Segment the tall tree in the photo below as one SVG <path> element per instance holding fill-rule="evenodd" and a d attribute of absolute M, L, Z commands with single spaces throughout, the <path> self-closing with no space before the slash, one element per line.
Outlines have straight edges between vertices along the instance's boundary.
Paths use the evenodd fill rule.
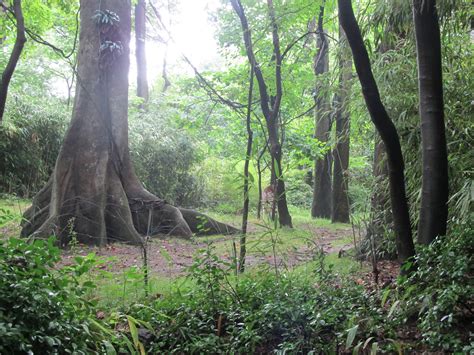
<path fill-rule="evenodd" d="M 66 245 L 74 234 L 81 243 L 101 245 L 116 240 L 137 244 L 142 242 L 141 236 L 161 233 L 189 237 L 194 233 L 236 233 L 236 229 L 213 220 L 195 211 L 177 208 L 145 190 L 135 174 L 130 158 L 128 146 L 128 85 L 131 9 L 130 0 L 81 0 L 81 20 L 76 93 L 71 123 L 61 148 L 52 176 L 47 184 L 35 197 L 31 207 L 25 212 L 22 232 L 23 236 L 47 237 L 52 234 L 58 236 L 61 245 Z"/>
<path fill-rule="evenodd" d="M 278 131 L 279 121 L 279 114 L 282 97 L 282 77 L 281 73 L 282 61 L 282 57 L 280 49 L 280 42 L 274 6 L 272 0 L 267 0 L 268 11 L 271 25 L 275 74 L 275 81 L 276 93 L 274 97 L 270 97 L 268 92 L 267 85 L 259 64 L 256 59 L 252 41 L 252 37 L 247 18 L 240 0 L 230 0 L 233 8 L 240 20 L 243 32 L 243 37 L 247 56 L 258 84 L 260 95 L 260 103 L 263 115 L 264 115 L 268 132 L 268 136 L 270 149 L 270 154 L 272 158 L 272 183 L 275 182 L 276 188 L 276 195 L 275 197 L 277 202 L 279 222 L 281 226 L 285 226 L 292 227 L 292 220 L 287 206 L 285 184 L 283 176 L 282 163 L 282 148 Z"/>
<path fill-rule="evenodd" d="M 324 85 L 320 77 L 329 72 L 329 43 L 323 28 L 324 12 L 324 5 L 320 7 L 320 12 L 318 17 L 317 34 L 317 52 L 315 56 L 314 70 L 316 78 L 316 88 L 315 97 L 316 104 L 315 113 L 315 138 L 325 146 L 329 139 L 331 127 L 330 108 L 330 104 L 327 95 L 323 92 Z M 332 159 L 331 152 L 327 150 L 322 157 L 318 156 L 315 160 L 313 193 L 313 197 L 311 211 L 311 217 L 331 218 L 331 173 Z"/>
<path fill-rule="evenodd" d="M 15 16 L 16 22 L 16 36 L 15 43 L 8 62 L 2 74 L 0 84 L 0 123 L 2 122 L 10 81 L 12 77 L 26 41 L 24 20 L 23 16 L 21 0 L 13 0 L 13 9 L 8 9 L 3 2 L 0 2 L 0 7 L 5 10 L 11 12 Z"/>
<path fill-rule="evenodd" d="M 418 66 L 419 101 L 419 110 L 421 122 L 422 152 L 422 165 L 423 163 L 421 206 L 418 230 L 418 241 L 423 244 L 429 244 L 438 236 L 446 234 L 448 211 L 448 196 L 449 192 L 447 148 L 445 132 L 442 79 L 441 52 L 440 32 L 435 0 L 413 0 L 413 15 L 414 19 Z"/>
<path fill-rule="evenodd" d="M 348 194 L 348 174 L 350 143 L 350 116 L 348 108 L 350 93 L 350 86 L 352 74 L 352 62 L 349 48 L 347 44 L 346 36 L 341 26 L 339 29 L 339 40 L 341 47 L 341 52 L 339 58 L 340 65 L 339 90 L 337 95 L 336 120 L 336 137 L 337 141 L 333 156 L 334 156 L 333 186 L 332 191 L 332 213 L 331 218 L 332 222 L 341 222 L 346 223 L 350 222 L 350 210 Z"/>
<path fill-rule="evenodd" d="M 149 92 L 147 76 L 147 71 L 146 52 L 145 48 L 146 42 L 146 0 L 138 0 L 135 6 L 135 26 L 136 48 L 137 77 L 137 96 L 144 99 L 145 104 L 148 100 Z"/>
<path fill-rule="evenodd" d="M 402 263 L 415 255 L 411 229 L 409 213 L 405 187 L 404 164 L 398 133 L 385 108 L 381 100 L 377 85 L 374 79 L 368 54 L 356 19 L 352 7 L 351 0 L 338 0 L 339 17 L 340 23 L 344 30 L 351 48 L 356 69 L 362 89 L 363 94 L 370 116 L 380 135 L 385 145 L 388 158 L 391 203 L 395 229 L 397 249 L 399 259 Z"/>

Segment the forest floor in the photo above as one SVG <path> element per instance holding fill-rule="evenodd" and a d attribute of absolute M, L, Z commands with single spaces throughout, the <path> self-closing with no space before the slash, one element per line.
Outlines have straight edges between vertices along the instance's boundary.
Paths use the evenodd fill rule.
<path fill-rule="evenodd" d="M 360 231 L 354 231 L 350 224 L 333 224 L 323 219 L 311 219 L 304 210 L 294 208 L 292 212 L 295 229 L 274 229 L 267 221 L 250 218 L 247 237 L 247 248 L 246 267 L 251 268 L 261 265 L 280 270 L 291 269 L 315 259 L 322 253 L 343 272 L 349 273 L 353 270 L 363 271 L 358 282 L 370 283 L 374 276 L 368 263 L 360 264 L 353 257 L 349 257 L 354 247 L 354 242 L 360 238 Z M 154 238 L 149 241 L 147 249 L 149 270 L 152 277 L 172 279 L 187 275 L 187 270 L 193 263 L 207 248 L 211 248 L 213 253 L 226 261 L 232 262 L 240 247 L 240 236 L 228 236 L 219 235 L 208 237 L 198 237 L 188 240 L 177 238 Z M 61 261 L 57 267 L 61 267 L 73 264 L 75 257 L 95 254 L 101 261 L 97 268 L 119 275 L 131 269 L 141 270 L 143 266 L 142 248 L 135 246 L 116 243 L 101 248 L 83 245 L 74 245 L 69 249 L 63 251 Z M 19 235 L 21 216 L 31 201 L 23 200 L 0 199 L 0 212 L 8 222 L 0 220 L 0 235 L 14 237 Z M 392 280 L 399 271 L 394 262 L 378 262 L 380 281 L 385 282 Z M 212 217 L 235 226 L 239 225 L 241 216 L 235 215 L 209 213 Z"/>
<path fill-rule="evenodd" d="M 257 265 L 266 264 L 280 268 L 290 268 L 302 263 L 313 259 L 317 253 L 322 251 L 326 254 L 337 254 L 342 250 L 347 250 L 353 247 L 351 227 L 328 228 L 305 224 L 303 232 L 300 225 L 293 230 L 274 231 L 253 223 L 249 228 L 253 231 L 247 235 L 247 250 L 246 265 L 251 268 Z M 207 247 L 212 248 L 215 254 L 230 262 L 235 254 L 234 249 L 238 251 L 240 247 L 239 237 L 218 235 L 211 237 L 197 237 L 190 240 L 175 238 L 162 239 L 158 238 L 151 239 L 148 244 L 147 251 L 150 272 L 155 275 L 170 277 L 184 276 L 188 267 L 193 264 L 194 257 L 203 252 Z M 111 272 L 120 272 L 131 267 L 141 268 L 143 264 L 142 248 L 119 243 L 115 243 L 101 248 L 82 245 L 77 245 L 63 252 L 62 265 L 73 264 L 75 256 L 93 253 L 109 261 L 101 266 Z"/>

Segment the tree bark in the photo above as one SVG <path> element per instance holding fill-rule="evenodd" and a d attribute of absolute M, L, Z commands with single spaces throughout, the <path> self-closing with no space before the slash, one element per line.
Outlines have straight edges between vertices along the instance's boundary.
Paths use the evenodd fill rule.
<path fill-rule="evenodd" d="M 422 244 L 429 244 L 438 236 L 445 236 L 447 227 L 449 186 L 448 177 L 448 164 L 444 117 L 441 53 L 440 32 L 435 0 L 413 0 L 413 11 L 418 64 L 419 104 L 419 110 L 421 122 L 422 154 L 423 171 L 422 176 L 422 189 L 420 215 L 418 230 L 418 241 Z"/>
<path fill-rule="evenodd" d="M 330 111 L 330 105 L 326 94 L 322 93 L 323 89 L 323 82 L 317 79 L 329 71 L 329 55 L 328 42 L 323 28 L 324 12 L 324 6 L 321 6 L 318 20 L 317 33 L 317 53 L 315 56 L 314 70 L 316 78 L 316 88 L 315 99 L 316 103 L 315 116 L 315 138 L 322 144 L 325 148 L 329 139 L 331 126 Z M 311 211 L 311 217 L 331 218 L 331 167 L 332 163 L 331 152 L 327 151 L 322 157 L 318 156 L 315 160 L 314 176 L 313 197 Z"/>
<path fill-rule="evenodd" d="M 249 86 L 246 119 L 247 140 L 247 144 L 244 168 L 244 176 L 243 195 L 244 201 L 243 205 L 242 226 L 242 235 L 240 239 L 239 269 L 239 273 L 243 273 L 245 269 L 246 245 L 246 236 L 248 223 L 249 205 L 249 164 L 252 151 L 253 137 L 253 132 L 251 128 L 251 114 L 253 94 L 253 81 L 254 77 L 252 68 L 250 68 Z"/>
<path fill-rule="evenodd" d="M 262 185 L 262 172 L 265 168 L 265 165 L 262 170 L 262 168 L 261 164 L 263 156 L 267 148 L 268 143 L 266 142 L 262 149 L 260 151 L 257 157 L 256 161 L 257 175 L 258 193 L 257 214 L 257 219 L 261 219 L 262 201 L 263 190 Z"/>
<path fill-rule="evenodd" d="M 339 39 L 342 47 L 340 59 L 340 69 L 341 71 L 339 81 L 339 92 L 337 96 L 336 129 L 336 135 L 337 141 L 334 153 L 334 166 L 333 177 L 332 200 L 332 212 L 331 219 L 333 223 L 337 222 L 350 223 L 350 210 L 348 194 L 348 175 L 350 142 L 350 115 L 348 109 L 348 105 L 350 94 L 350 85 L 352 74 L 352 62 L 345 34 L 341 26 L 339 29 Z"/>
<path fill-rule="evenodd" d="M 137 96 L 143 99 L 145 104 L 148 102 L 149 92 L 147 76 L 147 66 L 145 44 L 146 46 L 146 0 L 139 0 L 135 6 L 135 26 L 136 48 L 137 76 Z"/>
<path fill-rule="evenodd" d="M 168 234 L 191 238 L 193 233 L 203 234 L 239 232 L 235 228 L 221 224 L 197 212 L 172 206 L 145 190 L 135 174 L 130 158 L 128 147 L 128 80 L 131 7 L 129 0 L 81 0 L 81 25 L 78 58 L 76 94 L 71 122 L 59 154 L 54 171 L 50 180 L 34 199 L 31 207 L 25 212 L 22 232 L 22 236 L 43 237 L 57 235 L 60 245 L 65 246 L 74 236 L 80 243 L 102 245 L 112 241 L 119 241 L 136 244 L 142 244 L 142 235 Z M 113 17 L 113 13 L 121 20 L 104 23 L 97 20 L 97 15 Z"/>
<path fill-rule="evenodd" d="M 393 222 L 390 212 L 389 199 L 390 201 L 389 192 L 385 187 L 387 183 L 389 169 L 386 157 L 386 151 L 383 143 L 378 136 L 374 148 L 373 169 L 374 185 L 371 198 L 371 219 L 367 228 L 367 239 L 372 241 L 371 237 L 377 240 L 377 237 L 383 237 L 387 229 L 389 229 Z"/>
<path fill-rule="evenodd" d="M 276 182 L 277 189 L 277 193 L 276 197 L 277 201 L 279 222 L 280 226 L 292 227 L 292 220 L 288 208 L 286 198 L 286 192 L 281 162 L 282 158 L 282 153 L 280 140 L 278 134 L 278 118 L 282 96 L 282 82 L 281 73 L 282 59 L 277 25 L 274 8 L 272 0 L 267 0 L 267 4 L 271 23 L 273 46 L 273 50 L 275 59 L 275 79 L 276 95 L 270 100 L 265 79 L 255 56 L 252 41 L 252 37 L 247 18 L 240 0 L 230 0 L 233 8 L 240 20 L 243 32 L 243 36 L 246 52 L 256 78 L 259 88 L 261 109 L 266 121 L 268 132 L 269 143 L 272 160 L 273 173 L 277 176 Z"/>
<path fill-rule="evenodd" d="M 364 97 L 370 116 L 380 135 L 386 147 L 389 167 L 390 193 L 393 217 L 396 236 L 396 241 L 399 260 L 403 262 L 415 255 L 410 222 L 408 206 L 405 189 L 404 164 L 399 138 L 395 126 L 388 115 L 382 102 L 380 96 L 371 68 L 369 57 L 362 38 L 358 24 L 355 18 L 350 0 L 338 0 L 339 18 L 341 24 L 348 39 L 349 44 L 351 48 L 355 65 L 362 88 Z"/>
<path fill-rule="evenodd" d="M 13 12 L 16 19 L 16 36 L 15 43 L 8 62 L 3 72 L 1 77 L 0 88 L 0 124 L 1 124 L 3 117 L 10 81 L 14 72 L 24 46 L 26 41 L 24 19 L 23 17 L 21 0 L 13 0 Z"/>
<path fill-rule="evenodd" d="M 373 174 L 376 181 L 375 184 L 381 188 L 375 191 L 371 205 L 373 211 L 381 217 L 380 221 L 384 226 L 391 224 L 393 221 L 389 212 L 389 192 L 384 187 L 387 181 L 389 174 L 389 169 L 386 150 L 383 142 L 379 139 L 376 140 L 374 151 Z"/>

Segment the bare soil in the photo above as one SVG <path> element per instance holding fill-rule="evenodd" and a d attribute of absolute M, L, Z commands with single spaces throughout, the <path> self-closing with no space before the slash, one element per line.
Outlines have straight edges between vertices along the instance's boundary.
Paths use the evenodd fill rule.
<path fill-rule="evenodd" d="M 270 250 L 262 252 L 249 251 L 246 260 L 246 266 L 251 267 L 265 263 L 272 265 L 291 267 L 312 259 L 317 252 L 321 250 L 325 253 L 337 253 L 341 250 L 349 249 L 352 245 L 341 243 L 342 240 L 346 240 L 353 234 L 349 228 L 333 229 L 323 228 L 308 224 L 303 229 L 311 231 L 311 236 L 303 245 L 285 250 L 279 250 L 274 253 Z M 169 277 L 177 277 L 186 273 L 186 268 L 192 265 L 194 256 L 199 249 L 203 249 L 207 246 L 205 238 L 198 238 L 191 240 L 186 240 L 175 238 L 160 239 L 156 238 L 149 241 L 147 250 L 150 270 L 151 274 Z M 101 248 L 82 245 L 78 245 L 64 251 L 59 267 L 74 264 L 74 258 L 79 255 L 84 256 L 94 252 L 97 256 L 108 259 L 100 268 L 113 272 L 119 272 L 131 267 L 143 267 L 142 248 L 119 243 L 115 243 Z M 238 240 L 235 236 L 224 236 L 220 238 L 212 238 L 213 243 L 221 250 L 220 255 L 225 259 L 230 260 L 232 240 L 235 240 L 237 251 L 239 247 Z M 251 230 L 258 230 L 258 227 L 252 226 Z M 229 252 L 222 252 L 222 250 L 229 250 Z M 252 239 L 252 233 L 248 239 Z"/>

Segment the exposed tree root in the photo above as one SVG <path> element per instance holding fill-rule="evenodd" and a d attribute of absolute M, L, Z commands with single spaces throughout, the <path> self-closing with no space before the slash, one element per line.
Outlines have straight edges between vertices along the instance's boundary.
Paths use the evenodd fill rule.
<path fill-rule="evenodd" d="M 124 206 L 119 203 L 107 203 L 105 207 L 105 238 L 98 238 L 101 232 L 90 234 L 82 232 L 77 220 L 86 219 L 83 215 L 77 214 L 68 218 L 62 217 L 56 214 L 50 215 L 51 209 L 50 205 L 52 186 L 52 179 L 47 184 L 35 197 L 30 208 L 26 210 L 22 224 L 22 237 L 46 238 L 52 235 L 58 236 L 60 244 L 66 246 L 74 234 L 81 243 L 101 245 L 109 242 L 118 241 L 134 244 L 140 244 L 142 240 L 141 236 L 176 236 L 190 239 L 193 235 L 236 234 L 240 232 L 237 228 L 217 221 L 204 214 L 193 210 L 175 207 L 145 191 L 147 199 L 141 198 L 129 198 L 123 196 L 129 204 Z M 95 224 L 100 229 L 100 223 L 88 220 L 87 225 Z"/>

